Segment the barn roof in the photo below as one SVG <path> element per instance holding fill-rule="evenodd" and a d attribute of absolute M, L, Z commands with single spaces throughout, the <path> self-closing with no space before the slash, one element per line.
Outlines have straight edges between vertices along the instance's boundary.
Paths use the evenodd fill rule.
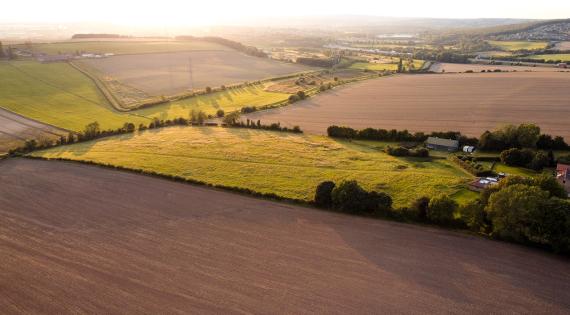
<path fill-rule="evenodd" d="M 425 141 L 429 144 L 443 146 L 448 147 L 452 147 L 456 148 L 459 146 L 459 142 L 457 140 L 447 139 L 435 137 L 428 137 L 427 141 Z"/>

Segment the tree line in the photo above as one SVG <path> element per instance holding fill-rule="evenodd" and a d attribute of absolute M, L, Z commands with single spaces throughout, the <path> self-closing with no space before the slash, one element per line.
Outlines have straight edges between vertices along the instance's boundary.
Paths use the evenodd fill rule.
<path fill-rule="evenodd" d="M 389 130 L 383 129 L 367 128 L 360 130 L 342 126 L 336 126 L 334 125 L 327 128 L 328 137 L 352 139 L 369 140 L 379 141 L 422 142 L 426 141 L 428 137 L 437 137 L 458 140 L 461 145 L 476 145 L 478 141 L 476 138 L 467 137 L 456 131 L 432 132 L 428 134 L 421 132 L 410 133 L 408 130 L 399 130 L 393 129 Z"/>
<path fill-rule="evenodd" d="M 551 176 L 543 175 L 536 178 L 526 178 L 514 176 L 505 178 L 497 185 L 488 187 L 481 195 L 480 199 L 461 205 L 447 195 L 439 195 L 431 197 L 421 197 L 412 202 L 409 207 L 393 208 L 392 199 L 388 194 L 381 192 L 367 191 L 354 180 L 342 182 L 338 185 L 331 181 L 323 181 L 315 188 L 314 204 L 319 207 L 352 214 L 389 218 L 403 221 L 428 223 L 440 226 L 466 229 L 498 239 L 542 247 L 558 253 L 570 254 L 570 203 L 566 198 L 566 190 Z"/>

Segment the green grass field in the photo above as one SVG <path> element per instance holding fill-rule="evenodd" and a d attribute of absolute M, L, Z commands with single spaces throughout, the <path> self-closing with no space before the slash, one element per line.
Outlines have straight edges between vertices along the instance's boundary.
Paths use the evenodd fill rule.
<path fill-rule="evenodd" d="M 91 80 L 66 63 L 42 64 L 30 61 L 18 61 L 16 62 L 0 62 L 0 106 L 6 109 L 31 118 L 69 130 L 80 131 L 89 123 L 98 121 L 102 129 L 117 128 L 122 126 L 125 122 L 142 123 L 148 124 L 151 118 L 169 119 L 180 117 L 187 117 L 192 109 L 202 110 L 209 114 L 215 114 L 218 109 L 222 109 L 227 112 L 240 109 L 245 106 L 257 106 L 270 104 L 288 99 L 289 94 L 268 92 L 264 91 L 261 85 L 229 90 L 200 96 L 129 112 L 120 112 L 115 110 L 109 105 Z"/>
<path fill-rule="evenodd" d="M 525 57 L 526 58 L 537 59 L 552 60 L 556 61 L 560 60 L 564 62 L 566 62 L 570 61 L 570 54 L 547 54 L 543 55 L 533 55 Z"/>
<path fill-rule="evenodd" d="M 521 41 L 489 41 L 490 44 L 499 48 L 502 50 L 508 51 L 527 50 L 531 50 L 544 49 L 548 46 L 548 42 L 543 42 Z"/>
<path fill-rule="evenodd" d="M 152 53 L 174 52 L 178 51 L 201 50 L 231 50 L 231 48 L 214 43 L 203 41 L 140 41 L 127 40 L 123 41 L 74 41 L 50 43 L 41 43 L 29 45 L 20 45 L 14 46 L 35 51 L 50 54 L 57 54 L 62 53 L 75 54 L 76 52 L 97 53 L 131 54 Z"/>
<path fill-rule="evenodd" d="M 127 135 L 116 136 L 99 140 L 34 152 L 33 156 L 93 161 L 118 165 L 130 168 L 149 170 L 171 175 L 177 175 L 214 184 L 245 188 L 264 193 L 273 193 L 285 197 L 306 200 L 312 200 L 316 185 L 325 180 L 340 181 L 346 179 L 357 179 L 365 188 L 386 192 L 393 196 L 396 206 L 406 205 L 419 196 L 443 193 L 453 194 L 462 189 L 464 183 L 472 177 L 446 159 L 424 160 L 392 157 L 368 145 L 330 139 L 326 137 L 253 130 L 215 127 L 171 127 Z"/>

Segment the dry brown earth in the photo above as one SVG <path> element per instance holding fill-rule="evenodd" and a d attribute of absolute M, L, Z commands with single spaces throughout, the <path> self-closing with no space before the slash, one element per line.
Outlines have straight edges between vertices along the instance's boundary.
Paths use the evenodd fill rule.
<path fill-rule="evenodd" d="M 109 58 L 83 60 L 82 62 L 95 69 L 118 80 L 123 83 L 134 87 L 154 96 L 177 94 L 191 88 L 202 89 L 207 86 L 215 87 L 248 81 L 254 81 L 287 74 L 305 71 L 313 69 L 308 67 L 249 56 L 235 51 L 212 50 L 210 51 L 196 51 L 113 56 Z"/>
<path fill-rule="evenodd" d="M 70 163 L 17 159 L 0 161 L 0 308 L 4 314 L 29 313 L 55 314 L 70 313 L 124 314 L 225 313 L 313 313 L 328 314 L 415 313 L 419 314 L 454 313 L 494 313 L 567 314 L 570 310 L 570 264 L 567 260 L 536 250 L 442 230 L 348 216 L 256 199 L 234 194 L 129 173 Z"/>
<path fill-rule="evenodd" d="M 567 119 L 570 115 L 570 73 L 543 72 L 539 73 L 492 73 L 403 75 L 366 81 L 341 87 L 318 95 L 305 101 L 278 109 L 254 113 L 246 117 L 255 120 L 259 119 L 265 123 L 278 121 L 287 126 L 300 125 L 304 131 L 314 133 L 326 133 L 326 128 L 333 124 L 361 128 L 371 127 L 389 129 L 393 128 L 414 131 L 428 131 L 457 130 L 472 136 L 479 136 L 484 130 L 490 130 L 507 123 L 533 122 L 541 126 L 544 131 L 570 139 L 570 126 Z"/>

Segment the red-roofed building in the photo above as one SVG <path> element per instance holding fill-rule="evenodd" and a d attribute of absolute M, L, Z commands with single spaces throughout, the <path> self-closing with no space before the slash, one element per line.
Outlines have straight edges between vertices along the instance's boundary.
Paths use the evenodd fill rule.
<path fill-rule="evenodd" d="M 569 194 L 570 197 L 570 165 L 562 164 L 558 163 L 560 164 L 557 164 L 556 172 L 556 176 L 557 180 L 561 183 Z"/>

